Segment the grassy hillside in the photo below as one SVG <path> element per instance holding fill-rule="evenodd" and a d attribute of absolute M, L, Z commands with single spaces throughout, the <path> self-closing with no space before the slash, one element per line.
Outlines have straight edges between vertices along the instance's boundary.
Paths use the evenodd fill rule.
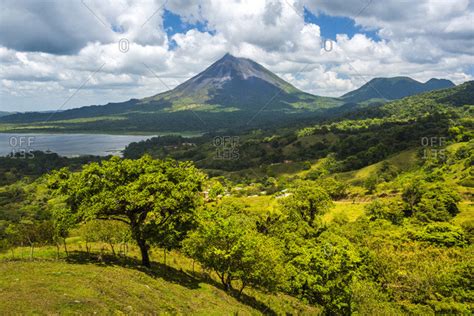
<path fill-rule="evenodd" d="M 76 238 L 71 238 L 70 253 L 68 260 L 61 251 L 61 260 L 55 260 L 56 250 L 53 246 L 34 250 L 34 260 L 28 259 L 31 251 L 27 248 L 18 248 L 14 250 L 15 260 L 11 260 L 12 253 L 1 254 L 0 275 L 0 314 L 72 314 L 76 313 L 87 314 L 137 314 L 228 315 L 294 314 L 313 315 L 319 312 L 319 308 L 307 306 L 295 299 L 283 294 L 265 294 L 251 289 L 240 297 L 230 295 L 221 289 L 220 285 L 212 279 L 207 278 L 202 269 L 196 263 L 194 274 L 192 260 L 175 253 L 167 253 L 167 265 L 155 262 L 150 270 L 138 265 L 138 261 L 132 257 L 137 255 L 132 246 L 131 252 L 132 256 L 125 259 L 117 259 L 112 256 L 106 245 L 96 244 L 96 253 L 90 256 L 80 250 L 85 244 Z"/>
<path fill-rule="evenodd" d="M 474 150 L 471 108 L 473 87 L 468 83 L 457 87 L 403 99 L 321 124 L 233 133 L 227 136 L 209 133 L 192 139 L 175 136 L 159 137 L 131 145 L 125 153 L 126 159 L 115 158 L 80 167 L 86 161 L 38 156 L 30 160 L 1 159 L 5 176 L 0 178 L 0 286 L 0 313 L 27 314 L 33 313 L 168 314 L 250 314 L 402 315 L 472 314 L 474 307 L 472 286 L 474 185 L 472 166 Z M 72 168 L 48 175 L 43 173 L 63 165 Z M 171 158 L 196 162 L 201 172 L 189 162 L 154 160 Z M 67 240 L 68 256 L 59 247 Z"/>

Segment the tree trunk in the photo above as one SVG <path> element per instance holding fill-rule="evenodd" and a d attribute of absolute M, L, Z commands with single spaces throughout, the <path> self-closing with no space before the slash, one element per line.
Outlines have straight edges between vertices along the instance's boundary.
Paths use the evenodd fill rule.
<path fill-rule="evenodd" d="M 230 272 L 229 274 L 228 272 L 227 277 L 225 272 L 222 272 L 222 274 L 218 274 L 220 273 L 216 271 L 217 274 L 221 280 L 222 283 L 226 292 L 230 292 L 228 291 L 232 290 L 231 281 L 232 280 Z"/>
<path fill-rule="evenodd" d="M 140 249 L 142 258 L 142 265 L 146 267 L 151 267 L 148 251 L 148 247 L 145 240 L 141 239 L 137 239 L 137 243 Z"/>
<path fill-rule="evenodd" d="M 163 249 L 164 253 L 164 265 L 166 265 L 166 248 Z"/>
<path fill-rule="evenodd" d="M 221 276 L 221 274 L 218 274 L 220 273 L 216 271 L 216 272 L 220 279 L 223 285 L 225 290 L 227 291 L 228 289 L 225 279 L 225 272 L 223 272 Z"/>
<path fill-rule="evenodd" d="M 33 259 L 33 256 L 34 246 L 35 245 L 31 244 L 30 249 L 30 259 Z"/>
<path fill-rule="evenodd" d="M 242 294 L 245 287 L 246 287 L 246 283 L 242 281 L 242 285 L 239 291 L 239 296 L 238 294 L 239 298 Z"/>
<path fill-rule="evenodd" d="M 67 258 L 69 256 L 66 242 L 66 238 L 64 238 L 63 241 L 64 248 L 66 255 Z"/>
<path fill-rule="evenodd" d="M 57 260 L 59 260 L 60 256 L 60 244 L 56 242 L 57 254 Z"/>
<path fill-rule="evenodd" d="M 226 281 L 226 287 L 227 287 L 226 291 L 230 291 L 233 290 L 232 285 L 232 278 L 230 273 L 228 273 Z"/>
<path fill-rule="evenodd" d="M 116 256 L 116 254 L 114 248 L 113 243 L 109 243 L 110 246 L 114 257 Z"/>

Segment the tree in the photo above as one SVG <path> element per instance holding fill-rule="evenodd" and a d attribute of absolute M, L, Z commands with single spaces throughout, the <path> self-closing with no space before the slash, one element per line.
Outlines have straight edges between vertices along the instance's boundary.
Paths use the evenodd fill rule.
<path fill-rule="evenodd" d="M 438 183 L 430 184 L 423 181 L 414 181 L 407 186 L 406 186 L 402 194 L 402 198 L 406 205 L 406 215 L 413 216 L 419 220 L 424 222 L 437 221 L 447 221 L 459 213 L 458 205 L 460 198 L 456 191 Z"/>
<path fill-rule="evenodd" d="M 365 211 L 367 215 L 370 220 L 383 219 L 387 220 L 395 224 L 401 224 L 403 220 L 404 216 L 402 201 L 399 199 L 393 199 L 385 201 L 376 199 L 365 207 Z"/>
<path fill-rule="evenodd" d="M 292 292 L 305 299 L 310 303 L 316 303 L 322 305 L 325 309 L 325 314 L 334 315 L 349 315 L 351 312 L 351 303 L 352 295 L 351 290 L 352 282 L 357 273 L 361 260 L 359 254 L 354 246 L 345 238 L 331 233 L 325 232 L 317 239 L 315 244 L 311 243 L 300 251 L 299 255 L 294 258 L 289 262 L 288 269 L 291 275 L 289 281 Z"/>
<path fill-rule="evenodd" d="M 414 232 L 414 238 L 418 240 L 427 241 L 435 244 L 449 247 L 454 246 L 465 246 L 467 242 L 465 235 L 461 227 L 458 227 L 448 223 L 444 222 L 435 222 L 427 225 L 420 231 Z"/>
<path fill-rule="evenodd" d="M 420 202 L 423 195 L 426 189 L 426 185 L 424 181 L 419 180 L 415 180 L 405 187 L 402 193 L 402 197 L 403 201 L 407 204 L 407 215 L 411 215 L 413 212 L 416 205 Z"/>
<path fill-rule="evenodd" d="M 52 190 L 64 197 L 67 207 L 64 211 L 69 213 L 78 221 L 86 221 L 94 219 L 121 221 L 130 226 L 132 237 L 137 243 L 141 253 L 143 265 L 149 267 L 150 261 L 148 252 L 150 243 L 154 241 L 152 233 L 177 222 L 188 222 L 194 220 L 193 211 L 201 200 L 199 194 L 205 175 L 196 168 L 189 162 L 179 162 L 172 160 L 154 160 L 149 156 L 145 156 L 137 160 L 123 159 L 114 157 L 101 163 L 92 163 L 84 166 L 81 172 L 72 173 L 67 169 L 62 169 L 52 174 L 49 181 L 49 185 Z"/>
<path fill-rule="evenodd" d="M 333 204 L 329 195 L 324 189 L 312 181 L 296 181 L 293 189 L 290 190 L 291 195 L 281 200 L 282 207 L 290 213 L 290 217 L 296 217 L 301 219 L 308 223 L 310 227 L 315 228 L 317 218 L 326 213 Z"/>
<path fill-rule="evenodd" d="M 30 258 L 33 259 L 34 246 L 39 245 L 49 244 L 53 241 L 54 233 L 54 229 L 52 221 L 38 221 L 27 219 L 25 219 L 14 225 L 17 227 L 10 230 L 16 236 L 17 240 L 21 246 L 25 243 L 30 246 Z"/>
<path fill-rule="evenodd" d="M 201 263 L 204 267 L 214 270 L 219 277 L 226 291 L 234 290 L 233 281 L 240 280 L 240 294 L 247 285 L 252 285 L 267 290 L 274 290 L 280 283 L 284 274 L 282 262 L 282 253 L 275 239 L 256 232 L 255 219 L 244 215 L 238 205 L 229 203 L 210 210 L 204 210 L 201 216 L 200 224 L 197 230 L 190 233 L 189 238 L 184 241 L 184 249 L 187 254 Z"/>
<path fill-rule="evenodd" d="M 127 243 L 129 238 L 129 226 L 122 222 L 113 220 L 105 221 L 94 220 L 85 223 L 79 227 L 79 233 L 83 241 L 85 241 L 86 245 L 86 250 L 89 254 L 90 250 L 90 242 L 100 242 L 105 243 L 109 245 L 113 255 L 116 255 L 115 249 L 115 245 Z"/>
<path fill-rule="evenodd" d="M 66 238 L 68 237 L 70 229 L 75 226 L 76 222 L 76 216 L 72 213 L 70 209 L 64 207 L 64 203 L 53 198 L 54 199 L 49 200 L 49 204 L 52 215 L 53 223 L 53 239 L 56 245 L 57 251 L 57 256 L 59 259 L 60 247 L 62 243 L 67 257 L 69 255 L 67 245 Z"/>
<path fill-rule="evenodd" d="M 316 180 L 316 182 L 320 187 L 324 188 L 331 198 L 335 200 L 339 200 L 344 198 L 347 197 L 347 192 L 348 186 L 346 183 L 338 181 L 335 179 L 331 177 L 326 177 L 328 178 L 323 178 Z"/>
<path fill-rule="evenodd" d="M 434 186 L 429 187 L 420 200 L 414 207 L 415 213 L 415 217 L 420 220 L 425 222 L 434 221 L 448 221 L 459 213 L 458 202 L 459 204 L 460 199 L 459 195 L 455 191 L 448 187 L 436 183 Z"/>

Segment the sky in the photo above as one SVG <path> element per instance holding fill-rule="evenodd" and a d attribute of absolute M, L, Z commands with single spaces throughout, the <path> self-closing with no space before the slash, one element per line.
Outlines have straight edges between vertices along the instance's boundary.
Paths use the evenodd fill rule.
<path fill-rule="evenodd" d="M 200 0 L 0 0 L 0 111 L 53 111 L 146 97 L 168 90 L 198 73 L 228 52 L 235 56 L 250 58 L 274 72 L 300 89 L 317 95 L 338 96 L 361 86 L 374 77 L 408 76 L 423 82 L 433 77 L 450 79 L 457 84 L 474 79 L 474 1 L 464 0 Z"/>

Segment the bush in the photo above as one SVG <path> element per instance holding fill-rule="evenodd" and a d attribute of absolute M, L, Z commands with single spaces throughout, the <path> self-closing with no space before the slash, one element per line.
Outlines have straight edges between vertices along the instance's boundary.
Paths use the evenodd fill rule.
<path fill-rule="evenodd" d="M 313 304 L 316 303 L 322 305 L 325 309 L 326 314 L 350 314 L 352 295 L 351 288 L 353 279 L 356 274 L 360 261 L 359 255 L 354 246 L 346 239 L 337 235 L 329 233 L 323 233 L 317 241 L 316 245 L 302 250 L 299 255 L 290 261 L 288 270 L 292 272 L 289 282 L 290 286 L 295 294 Z"/>
<path fill-rule="evenodd" d="M 384 201 L 376 200 L 371 203 L 365 207 L 366 214 L 370 220 L 374 220 L 381 219 L 387 220 L 397 225 L 401 224 L 404 218 L 403 205 L 402 201 L 396 199 L 392 199 L 394 200 L 390 200 Z"/>
<path fill-rule="evenodd" d="M 234 289 L 235 281 L 240 281 L 240 294 L 247 285 L 271 291 L 276 290 L 282 280 L 284 273 L 282 262 L 282 253 L 276 240 L 257 232 L 255 220 L 243 214 L 239 206 L 232 204 L 218 206 L 214 209 L 202 211 L 199 227 L 194 231 L 190 233 L 188 239 L 184 240 L 183 245 L 184 252 L 201 263 L 204 267 L 214 270 L 219 277 L 225 289 L 229 291 Z"/>
<path fill-rule="evenodd" d="M 429 188 L 423 194 L 419 202 L 414 206 L 415 217 L 419 220 L 426 222 L 435 221 L 448 221 L 459 213 L 458 204 L 460 198 L 458 194 L 452 190 L 446 187 L 442 187 L 441 185 L 436 185 L 436 186 Z"/>
<path fill-rule="evenodd" d="M 454 190 L 440 184 L 429 185 L 427 182 L 418 180 L 406 186 L 402 194 L 402 198 L 405 203 L 405 211 L 408 216 L 413 216 L 417 219 L 424 222 L 439 221 L 447 221 L 449 220 L 459 213 L 458 204 L 460 197 Z"/>
<path fill-rule="evenodd" d="M 455 246 L 465 246 L 467 243 L 467 241 L 462 228 L 453 225 L 448 223 L 431 223 L 426 226 L 421 232 L 415 234 L 415 238 L 422 241 L 426 241 L 437 245 L 450 247 Z"/>
<path fill-rule="evenodd" d="M 347 197 L 348 193 L 347 194 L 348 185 L 333 178 L 325 178 L 323 179 L 317 180 L 316 183 L 327 191 L 327 192 L 333 200 L 339 200 L 344 198 Z"/>

